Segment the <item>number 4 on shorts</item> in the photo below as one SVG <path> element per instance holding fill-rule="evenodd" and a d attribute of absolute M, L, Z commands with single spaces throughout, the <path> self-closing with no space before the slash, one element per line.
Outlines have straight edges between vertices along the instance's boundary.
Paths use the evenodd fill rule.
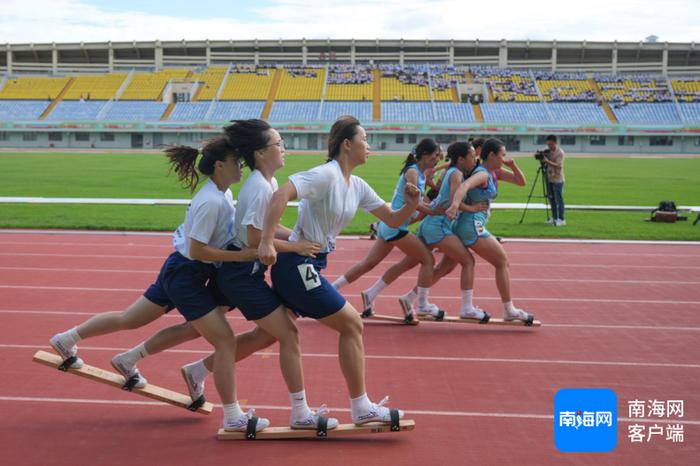
<path fill-rule="evenodd" d="M 320 286 L 321 286 L 321 281 L 319 275 L 315 270 L 312 264 L 308 264 L 299 264 L 298 267 L 299 272 L 307 291 L 311 290 Z"/>

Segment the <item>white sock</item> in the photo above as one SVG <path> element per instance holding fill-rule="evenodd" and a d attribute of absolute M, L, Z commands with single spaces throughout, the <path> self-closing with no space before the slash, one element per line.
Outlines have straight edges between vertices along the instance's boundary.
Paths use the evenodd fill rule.
<path fill-rule="evenodd" d="M 71 347 L 75 345 L 83 338 L 79 335 L 77 331 L 77 327 L 74 327 L 60 334 L 60 339 L 65 339 L 68 347 Z"/>
<path fill-rule="evenodd" d="M 145 343 L 143 342 L 138 345 L 125 353 L 124 353 L 126 361 L 127 361 L 134 365 L 141 359 L 149 355 L 145 347 Z"/>
<path fill-rule="evenodd" d="M 345 277 L 346 276 L 342 275 L 336 279 L 332 284 L 332 285 L 336 290 L 340 290 L 343 287 L 348 284 L 348 282 Z"/>
<path fill-rule="evenodd" d="M 462 299 L 461 310 L 464 311 L 468 311 L 473 309 L 473 290 L 469 289 L 471 290 L 461 290 L 462 294 Z"/>
<path fill-rule="evenodd" d="M 409 300 L 412 304 L 417 298 L 417 294 L 416 287 L 413 288 L 413 289 L 403 296 L 404 297 Z"/>
<path fill-rule="evenodd" d="M 300 392 L 290 393 L 290 400 L 292 407 L 292 418 L 302 418 L 306 417 L 310 413 L 310 409 L 307 402 L 305 394 L 305 390 L 301 390 Z"/>
<path fill-rule="evenodd" d="M 223 404 L 224 418 L 224 424 L 231 424 L 238 420 L 244 413 L 241 409 L 238 401 L 231 404 Z"/>
<path fill-rule="evenodd" d="M 356 398 L 351 398 L 351 403 L 352 413 L 363 413 L 368 411 L 371 406 L 371 402 L 368 397 L 366 393 Z"/>
<path fill-rule="evenodd" d="M 427 307 L 428 303 L 428 296 L 429 288 L 417 287 L 418 301 L 418 307 L 423 308 Z"/>
<path fill-rule="evenodd" d="M 504 310 L 508 313 L 512 313 L 514 309 L 514 306 L 512 302 L 513 301 L 503 302 Z"/>
<path fill-rule="evenodd" d="M 380 277 L 369 289 L 365 290 L 365 291 L 370 301 L 374 301 L 374 300 L 379 294 L 387 285 Z"/>
<path fill-rule="evenodd" d="M 188 369 L 192 375 L 195 379 L 201 381 L 205 379 L 211 372 L 206 367 L 204 363 L 204 359 L 195 362 L 187 365 Z"/>

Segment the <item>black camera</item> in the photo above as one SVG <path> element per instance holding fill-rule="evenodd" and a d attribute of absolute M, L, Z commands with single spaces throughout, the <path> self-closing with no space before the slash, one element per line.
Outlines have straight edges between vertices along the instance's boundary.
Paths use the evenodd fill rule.
<path fill-rule="evenodd" d="M 542 150 L 537 150 L 534 155 L 535 159 L 541 161 L 539 162 L 543 162 L 544 158 L 551 153 L 551 149 L 546 149 Z"/>

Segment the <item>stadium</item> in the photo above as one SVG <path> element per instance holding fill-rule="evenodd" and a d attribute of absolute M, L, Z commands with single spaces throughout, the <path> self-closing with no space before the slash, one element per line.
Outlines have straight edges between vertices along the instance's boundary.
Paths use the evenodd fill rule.
<path fill-rule="evenodd" d="M 184 41 L 160 42 L 0 45 L 0 147 L 31 148 L 156 148 L 166 144 L 196 142 L 216 131 L 224 121 L 245 118 L 262 118 L 276 124 L 292 150 L 318 150 L 324 148 L 324 135 L 338 115 L 355 114 L 366 126 L 374 150 L 409 150 L 422 135 L 433 135 L 443 144 L 472 133 L 500 135 L 511 150 L 529 152 L 542 145 L 545 133 L 561 134 L 563 147 L 572 152 L 590 153 L 697 154 L 700 144 L 700 56 L 694 43 L 608 42 L 352 40 Z"/>
<path fill-rule="evenodd" d="M 700 402 L 697 334 L 700 329 L 700 53 L 695 42 L 659 42 L 653 37 L 640 42 L 548 40 L 285 39 L 11 43 L 0 45 L 0 294 L 0 359 L 8 369 L 0 385 L 1 464 L 221 464 L 233 462 L 283 466 L 319 461 L 329 465 L 429 465 L 693 465 L 700 454 Z M 557 213 L 550 174 L 541 156 L 566 151 L 566 221 Z M 193 214 L 218 203 L 217 230 L 203 241 L 190 230 L 212 218 Z M 422 229 L 432 217 L 444 219 L 449 231 L 433 242 Z M 293 356 L 303 360 L 303 390 L 293 389 L 288 363 Z M 206 314 L 192 316 L 189 289 L 206 291 Z M 221 367 L 235 360 L 235 389 L 222 388 Z M 462 217 L 474 222 L 472 243 L 455 232 Z M 294 424 L 299 407 L 314 409 L 311 427 Z M 228 285 L 237 292 L 227 294 L 218 278 L 243 263 Z M 200 323 L 215 314 L 227 340 Z M 270 292 L 277 309 L 263 317 L 247 313 L 267 306 Z M 308 243 L 318 257 L 278 245 Z M 398 274 L 391 271 L 410 257 L 420 266 Z M 427 204 L 429 180 L 436 183 L 437 203 Z M 372 398 L 369 424 L 356 414 Z M 461 213 L 448 223 L 446 197 Z M 281 273 L 274 270 L 291 257 L 302 260 Z M 284 315 L 285 333 L 265 319 Z M 438 153 L 452 163 L 437 173 Z M 460 201 L 454 193 L 468 185 L 470 193 Z M 478 203 L 470 198 L 475 189 L 488 198 Z M 350 132 L 338 131 L 338 124 L 350 121 Z M 192 262 L 200 268 L 182 280 Z M 453 237 L 458 249 L 442 248 Z M 212 242 L 218 231 L 227 241 Z"/>

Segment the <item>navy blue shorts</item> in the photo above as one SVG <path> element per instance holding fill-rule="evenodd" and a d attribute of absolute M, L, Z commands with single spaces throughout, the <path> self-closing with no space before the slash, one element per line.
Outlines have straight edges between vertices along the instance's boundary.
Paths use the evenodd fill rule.
<path fill-rule="evenodd" d="M 166 260 L 161 269 L 157 279 L 144 293 L 144 297 L 156 304 L 167 308 L 166 312 L 176 308 L 184 316 L 187 321 L 193 321 L 207 314 L 219 305 L 221 297 L 217 296 L 217 292 L 213 284 L 216 270 L 213 264 L 209 264 L 199 261 L 188 259 L 175 250 Z"/>
<path fill-rule="evenodd" d="M 278 253 L 276 262 L 271 269 L 271 275 L 274 291 L 288 307 L 298 315 L 318 319 L 327 317 L 341 310 L 346 303 L 345 299 L 319 272 L 326 267 L 326 253 L 319 253 L 316 258 L 305 257 L 294 253 Z"/>
<path fill-rule="evenodd" d="M 265 280 L 264 275 L 267 267 L 257 261 L 249 262 L 226 262 L 217 270 L 216 286 L 225 297 L 227 305 L 238 308 L 247 320 L 252 321 L 266 317 L 279 307 L 282 303 Z M 230 245 L 227 250 L 240 251 L 237 247 Z"/>

